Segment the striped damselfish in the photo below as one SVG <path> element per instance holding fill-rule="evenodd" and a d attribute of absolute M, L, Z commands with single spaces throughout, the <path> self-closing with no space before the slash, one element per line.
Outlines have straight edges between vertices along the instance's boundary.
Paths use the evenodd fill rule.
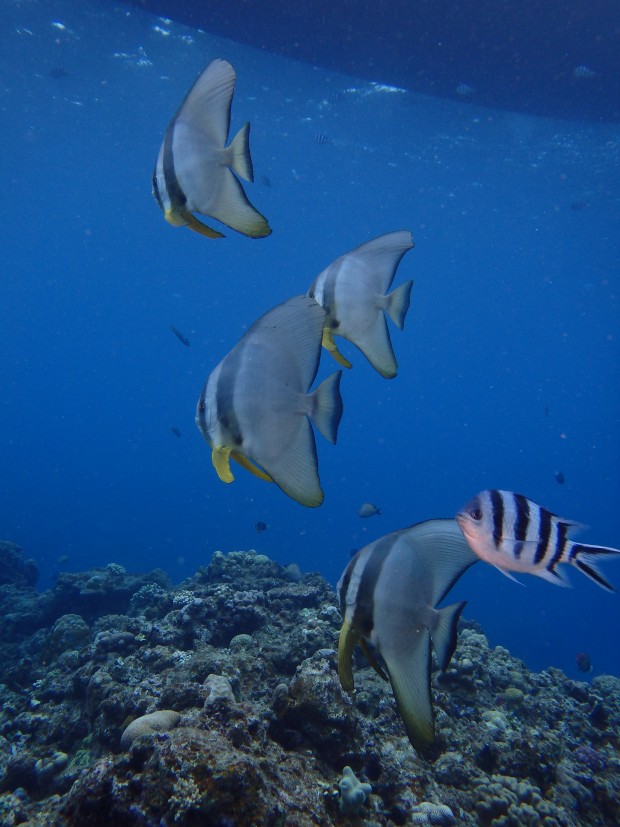
<path fill-rule="evenodd" d="M 501 490 L 485 490 L 473 497 L 462 510 L 457 513 L 456 519 L 471 549 L 483 560 L 492 564 L 509 577 L 511 571 L 533 574 L 557 585 L 566 586 L 570 585 L 558 568 L 562 564 L 573 565 L 603 589 L 611 592 L 616 591 L 596 566 L 598 556 L 617 559 L 620 549 L 576 543 L 569 539 L 570 533 L 586 527 L 581 524 L 561 518 L 520 494 Z"/>
<path fill-rule="evenodd" d="M 298 296 L 282 303 L 260 317 L 212 372 L 204 386 L 197 405 L 196 425 L 212 449 L 212 462 L 221 480 L 229 484 L 234 479 L 230 467 L 230 457 L 261 479 L 274 482 L 290 497 L 305 506 L 316 507 L 323 502 L 323 494 L 319 479 L 315 441 L 310 419 L 329 441 L 335 443 L 343 408 L 339 389 L 341 370 L 326 378 L 313 392 L 308 392 L 316 376 L 321 350 L 321 339 L 325 316 L 323 309 L 308 296 Z"/>
<path fill-rule="evenodd" d="M 451 519 L 434 519 L 387 535 L 358 551 L 349 562 L 337 586 L 343 620 L 338 647 L 338 672 L 342 687 L 349 692 L 354 689 L 352 658 L 355 646 L 359 643 L 368 660 L 381 677 L 389 679 L 411 744 L 419 751 L 434 741 L 434 719 L 431 696 L 431 643 L 441 669 L 447 668 L 457 643 L 457 623 L 466 602 L 462 602 L 439 609 L 435 608 L 458 579 L 478 559 L 465 541 L 455 521 Z M 384 661 L 385 672 L 368 646 L 368 640 Z"/>
<path fill-rule="evenodd" d="M 253 168 L 249 146 L 249 122 L 241 128 L 229 146 L 226 146 L 230 124 L 230 113 L 236 77 L 233 67 L 224 59 L 213 60 L 194 83 L 177 112 L 168 125 L 158 156 L 152 180 L 153 194 L 169 223 L 175 226 L 186 226 L 198 233 L 210 238 L 224 237 L 222 233 L 209 227 L 194 216 L 195 212 L 214 218 L 243 234 L 256 238 L 268 236 L 271 232 L 266 218 L 254 208 L 247 198 L 237 175 L 248 181 L 253 182 Z"/>

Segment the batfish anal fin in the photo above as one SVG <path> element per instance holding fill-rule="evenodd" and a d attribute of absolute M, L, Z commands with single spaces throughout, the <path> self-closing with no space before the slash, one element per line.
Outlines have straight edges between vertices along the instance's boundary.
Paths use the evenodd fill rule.
<path fill-rule="evenodd" d="M 273 479 L 265 472 L 243 455 L 236 451 L 232 450 L 229 455 L 241 466 L 258 478 L 267 482 L 273 482 Z"/>
<path fill-rule="evenodd" d="M 323 331 L 322 341 L 322 345 L 341 366 L 345 368 L 351 368 L 352 364 L 340 353 L 336 344 L 335 344 L 333 332 L 331 328 L 326 326 Z"/>
<path fill-rule="evenodd" d="M 214 446 L 212 448 L 212 463 L 221 481 L 228 483 L 233 482 L 234 477 L 230 469 L 230 455 L 231 449 L 225 446 Z"/>
<path fill-rule="evenodd" d="M 435 612 L 433 616 L 433 627 L 431 631 L 431 640 L 436 653 L 440 669 L 445 671 L 454 653 L 457 643 L 457 631 L 458 621 L 463 610 L 466 605 L 466 600 L 462 602 L 445 607 Z"/>
<path fill-rule="evenodd" d="M 367 643 L 364 639 L 360 639 L 359 644 L 364 655 L 372 667 L 383 680 L 389 680 L 388 676 L 378 662 L 371 651 Z"/>
<path fill-rule="evenodd" d="M 338 648 L 338 673 L 340 682 L 343 689 L 350 692 L 354 690 L 354 680 L 352 668 L 352 660 L 353 652 L 360 638 L 359 633 L 354 630 L 349 621 L 345 618 L 339 635 Z"/>
<path fill-rule="evenodd" d="M 411 744 L 417 750 L 422 750 L 431 744 L 435 739 L 434 719 L 431 695 L 431 644 L 430 633 L 426 627 L 418 627 L 412 644 L 408 641 L 406 647 L 389 652 L 381 650 L 387 669 L 399 710 Z"/>

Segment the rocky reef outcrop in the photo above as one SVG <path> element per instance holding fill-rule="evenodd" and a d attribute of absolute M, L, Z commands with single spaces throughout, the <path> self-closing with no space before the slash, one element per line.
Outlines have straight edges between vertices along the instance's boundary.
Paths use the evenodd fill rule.
<path fill-rule="evenodd" d="M 214 554 L 212 561 L 179 586 L 172 585 L 163 571 L 131 576 L 119 565 L 59 577 L 54 589 L 38 594 L 27 576 L 0 583 L 2 626 L 0 673 L 0 827 L 22 824 L 91 827 L 138 825 L 240 827 L 255 825 L 412 825 L 416 824 L 509 825 L 610 825 L 620 823 L 620 679 L 597 676 L 590 684 L 573 681 L 554 668 L 535 675 L 500 646 L 492 649 L 476 623 L 462 621 L 455 655 L 447 673 L 432 673 L 438 738 L 425 755 L 416 753 L 408 743 L 389 686 L 359 657 L 355 696 L 342 692 L 337 675 L 336 648 L 341 619 L 333 588 L 316 573 L 302 575 L 252 551 Z M 341 784 L 346 766 L 367 790 L 355 808 L 341 807 Z"/>

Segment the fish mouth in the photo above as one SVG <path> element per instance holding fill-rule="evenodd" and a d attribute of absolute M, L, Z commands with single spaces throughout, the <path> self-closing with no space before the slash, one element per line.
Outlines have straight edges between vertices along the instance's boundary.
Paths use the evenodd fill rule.
<path fill-rule="evenodd" d="M 461 529 L 462 531 L 464 528 L 465 523 L 466 525 L 467 519 L 466 515 L 464 512 L 460 511 L 456 514 L 455 518 L 457 523 Z"/>

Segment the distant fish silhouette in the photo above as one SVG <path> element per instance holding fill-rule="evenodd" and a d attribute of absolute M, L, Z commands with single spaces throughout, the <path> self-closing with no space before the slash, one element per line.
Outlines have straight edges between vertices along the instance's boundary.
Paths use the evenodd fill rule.
<path fill-rule="evenodd" d="M 268 526 L 265 522 L 261 521 L 257 521 L 255 524 L 255 530 L 260 533 L 265 531 L 266 529 L 267 531 Z"/>
<path fill-rule="evenodd" d="M 371 517 L 377 515 L 381 515 L 381 509 L 375 505 L 369 502 L 365 502 L 359 507 L 357 512 L 359 517 L 366 518 Z"/>
<path fill-rule="evenodd" d="M 455 90 L 458 95 L 462 97 L 469 97 L 474 93 L 474 89 L 471 85 L 462 82 L 458 84 Z"/>
<path fill-rule="evenodd" d="M 588 653 L 583 651 L 576 654 L 575 659 L 577 668 L 579 672 L 586 673 L 590 673 L 593 671 L 593 667 L 591 663 L 590 657 Z"/>
<path fill-rule="evenodd" d="M 55 66 L 50 69 L 49 73 L 52 78 L 56 79 L 60 79 L 68 76 L 67 70 L 63 67 L 59 66 Z"/>
<path fill-rule="evenodd" d="M 576 200 L 571 202 L 569 206 L 572 211 L 580 211 L 584 209 L 589 206 L 588 202 L 583 200 Z"/>
<path fill-rule="evenodd" d="M 171 324 L 170 327 L 171 330 L 179 340 L 182 344 L 189 348 L 190 344 L 190 341 L 176 326 Z"/>
<path fill-rule="evenodd" d="M 578 79 L 591 79 L 597 76 L 597 73 L 589 67 L 585 65 L 577 65 L 573 70 L 573 76 Z"/>
<path fill-rule="evenodd" d="M 565 477 L 564 472 L 560 471 L 556 473 L 555 477 L 558 484 L 563 485 L 565 482 Z"/>
<path fill-rule="evenodd" d="M 264 176 L 261 176 L 261 182 L 264 186 L 268 187 L 272 187 L 272 183 L 270 177 L 266 175 L 262 175 Z"/>
<path fill-rule="evenodd" d="M 179 439 L 182 435 L 181 431 L 175 426 L 171 426 L 170 431 Z"/>
<path fill-rule="evenodd" d="M 317 133 L 319 134 L 315 134 L 313 138 L 314 142 L 320 145 L 325 145 L 329 143 L 330 141 L 328 137 L 328 136 L 323 133 Z"/>

